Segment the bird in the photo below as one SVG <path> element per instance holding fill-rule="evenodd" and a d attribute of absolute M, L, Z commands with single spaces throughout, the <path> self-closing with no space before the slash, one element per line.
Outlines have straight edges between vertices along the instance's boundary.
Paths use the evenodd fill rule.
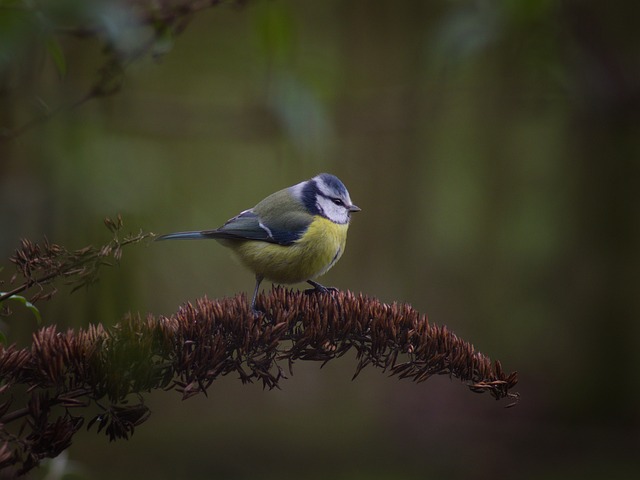
<path fill-rule="evenodd" d="M 314 177 L 278 191 L 266 197 L 252 208 L 242 211 L 218 228 L 209 230 L 176 232 L 158 236 L 155 240 L 213 239 L 231 250 L 245 266 L 255 274 L 255 286 L 251 304 L 252 313 L 257 316 L 261 313 L 255 306 L 261 282 L 266 279 L 279 284 L 309 283 L 315 291 L 322 293 L 337 291 L 332 287 L 325 287 L 314 280 L 325 273 L 341 258 L 345 249 L 347 233 L 352 214 L 362 210 L 352 202 L 347 189 L 341 180 L 329 173 L 320 173 Z"/>

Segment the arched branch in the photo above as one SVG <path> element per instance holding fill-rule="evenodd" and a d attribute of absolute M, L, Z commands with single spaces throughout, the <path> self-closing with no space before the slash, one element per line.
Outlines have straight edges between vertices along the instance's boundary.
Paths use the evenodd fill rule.
<path fill-rule="evenodd" d="M 517 382 L 517 373 L 504 373 L 499 362 L 494 362 L 445 327 L 432 325 L 425 316 L 406 304 L 385 304 L 376 299 L 348 292 L 329 294 L 309 294 L 275 287 L 269 294 L 260 295 L 258 304 L 266 314 L 255 318 L 243 295 L 217 300 L 202 298 L 194 304 L 187 303 L 171 316 L 128 316 L 110 330 L 99 324 L 83 329 L 58 332 L 54 325 L 35 332 L 31 348 L 0 347 L 0 376 L 2 380 L 0 414 L 0 468 L 11 468 L 23 473 L 36 466 L 42 458 L 55 457 L 70 445 L 71 439 L 84 423 L 106 433 L 113 440 L 130 437 L 136 427 L 150 417 L 142 395 L 153 389 L 176 390 L 185 399 L 206 391 L 220 376 L 235 375 L 244 383 L 258 381 L 267 389 L 279 388 L 286 371 L 292 372 L 294 363 L 301 360 L 327 362 L 354 350 L 356 354 L 355 376 L 367 365 L 375 366 L 390 375 L 421 382 L 433 375 L 445 374 L 461 380 L 474 392 L 487 392 L 497 399 L 518 397 L 511 390 Z M 15 392 L 21 392 L 28 398 L 26 405 L 17 405 Z M 15 424 L 19 435 L 8 431 Z"/>

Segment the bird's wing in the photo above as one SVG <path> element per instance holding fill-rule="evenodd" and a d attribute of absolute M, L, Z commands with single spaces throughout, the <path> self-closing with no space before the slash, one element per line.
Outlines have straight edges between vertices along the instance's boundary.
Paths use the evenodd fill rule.
<path fill-rule="evenodd" d="M 289 214 L 275 220 L 261 217 L 251 209 L 243 212 L 228 221 L 218 229 L 200 232 L 204 238 L 243 239 L 262 241 L 284 245 L 290 245 L 302 236 L 308 227 L 311 220 L 302 215 L 293 215 Z"/>

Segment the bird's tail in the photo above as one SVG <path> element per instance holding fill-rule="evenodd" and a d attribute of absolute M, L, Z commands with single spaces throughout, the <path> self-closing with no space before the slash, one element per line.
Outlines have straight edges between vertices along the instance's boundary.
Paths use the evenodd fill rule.
<path fill-rule="evenodd" d="M 209 237 L 204 235 L 204 232 L 200 231 L 188 231 L 184 232 L 177 232 L 161 235 L 155 238 L 156 241 L 164 240 L 183 239 L 204 239 Z"/>

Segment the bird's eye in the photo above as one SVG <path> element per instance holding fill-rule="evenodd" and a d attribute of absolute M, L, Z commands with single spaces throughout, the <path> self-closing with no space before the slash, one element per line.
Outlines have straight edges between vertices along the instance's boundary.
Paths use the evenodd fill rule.
<path fill-rule="evenodd" d="M 342 200 L 338 198 L 333 198 L 332 200 L 334 204 L 339 206 L 343 206 L 344 204 Z"/>

